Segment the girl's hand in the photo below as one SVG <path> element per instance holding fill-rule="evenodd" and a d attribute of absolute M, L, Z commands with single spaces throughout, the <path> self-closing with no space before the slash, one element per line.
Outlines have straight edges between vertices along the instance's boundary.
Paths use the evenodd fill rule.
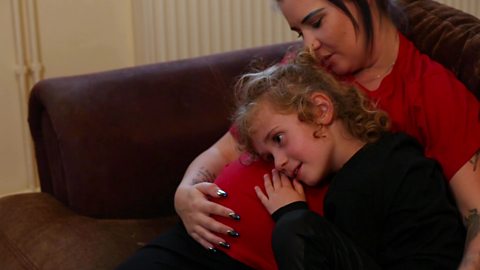
<path fill-rule="evenodd" d="M 306 201 L 304 192 L 303 187 L 297 180 L 290 181 L 288 177 L 276 170 L 272 170 L 272 178 L 267 173 L 264 177 L 264 183 L 266 194 L 264 194 L 260 187 L 256 186 L 255 189 L 257 196 L 270 214 L 274 213 L 275 211 L 284 206 L 293 202 L 300 201 Z"/>
<path fill-rule="evenodd" d="M 208 249 L 214 248 L 219 242 L 226 242 L 224 239 L 214 234 L 214 232 L 221 234 L 227 235 L 228 231 L 233 231 L 234 229 L 219 222 L 212 218 L 211 215 L 217 215 L 227 217 L 231 217 L 232 210 L 221 205 L 208 200 L 208 196 L 215 197 L 221 197 L 222 193 L 216 184 L 205 182 L 192 185 L 179 186 L 175 195 L 175 207 L 178 214 L 182 220 L 185 227 L 189 235 L 204 247 Z"/>

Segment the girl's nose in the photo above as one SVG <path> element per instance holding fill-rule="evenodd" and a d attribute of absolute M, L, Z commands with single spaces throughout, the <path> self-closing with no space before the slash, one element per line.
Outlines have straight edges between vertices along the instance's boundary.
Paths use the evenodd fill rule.
<path fill-rule="evenodd" d="M 275 168 L 280 171 L 282 171 L 285 167 L 288 162 L 288 158 L 284 155 L 279 153 L 275 154 L 274 153 L 274 158 Z"/>

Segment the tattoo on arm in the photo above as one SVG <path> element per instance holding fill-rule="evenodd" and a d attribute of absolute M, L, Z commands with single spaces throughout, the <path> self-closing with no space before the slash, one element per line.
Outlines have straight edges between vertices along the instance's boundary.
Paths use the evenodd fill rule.
<path fill-rule="evenodd" d="M 478 150 L 470 160 L 469 162 L 473 165 L 473 171 L 476 171 L 477 167 L 477 164 L 479 159 L 480 153 L 480 149 L 479 152 Z"/>
<path fill-rule="evenodd" d="M 195 184 L 205 182 L 213 182 L 216 177 L 216 175 L 204 167 L 201 167 L 194 178 L 192 180 L 193 184 Z"/>
<path fill-rule="evenodd" d="M 471 209 L 469 215 L 464 219 L 466 219 L 467 231 L 466 246 L 468 246 L 471 241 L 471 240 L 475 238 L 479 232 L 480 228 L 480 217 L 477 211 L 477 209 Z"/>

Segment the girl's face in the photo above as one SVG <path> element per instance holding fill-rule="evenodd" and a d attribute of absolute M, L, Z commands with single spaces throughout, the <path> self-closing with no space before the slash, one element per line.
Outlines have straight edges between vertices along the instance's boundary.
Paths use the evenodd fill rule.
<path fill-rule="evenodd" d="M 264 159 L 274 162 L 275 168 L 292 179 L 296 179 L 308 185 L 315 185 L 328 174 L 331 172 L 333 156 L 333 142 L 328 138 L 318 138 L 314 137 L 315 127 L 306 123 L 299 121 L 297 114 L 281 114 L 275 111 L 266 101 L 260 103 L 252 124 L 253 131 L 252 135 L 253 145 L 257 153 Z"/>
<path fill-rule="evenodd" d="M 337 75 L 346 75 L 351 74 L 367 65 L 367 53 L 365 42 L 364 32 L 359 19 L 357 10 L 351 1 L 345 1 L 345 4 L 361 27 L 357 33 L 351 21 L 345 13 L 327 0 L 280 0 L 278 4 L 291 29 L 296 32 L 303 38 L 305 46 L 311 48 L 323 66 Z"/>

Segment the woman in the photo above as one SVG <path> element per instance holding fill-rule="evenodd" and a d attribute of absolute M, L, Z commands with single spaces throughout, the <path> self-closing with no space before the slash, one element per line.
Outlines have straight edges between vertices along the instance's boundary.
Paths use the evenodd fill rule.
<path fill-rule="evenodd" d="M 478 234 L 478 218 L 477 209 L 480 209 L 480 176 L 477 159 L 480 146 L 480 129 L 478 121 L 478 102 L 452 74 L 439 65 L 420 53 L 397 29 L 389 16 L 395 10 L 390 1 L 373 1 L 361 0 L 349 1 L 305 0 L 282 0 L 277 2 L 290 27 L 303 38 L 305 46 L 311 48 L 321 64 L 340 77 L 357 85 L 369 96 L 378 103 L 379 107 L 388 112 L 392 120 L 394 130 L 403 131 L 416 138 L 425 147 L 426 155 L 440 162 L 461 213 L 468 223 L 474 225 L 469 228 L 466 250 L 462 264 L 463 269 L 474 269 L 480 266 L 480 238 Z M 175 196 L 175 206 L 189 234 L 205 248 L 217 247 L 216 243 L 227 243 L 228 231 L 235 231 L 234 226 L 227 226 L 213 219 L 213 216 L 228 217 L 237 210 L 227 208 L 206 199 L 206 195 L 219 199 L 223 194 L 215 184 L 209 183 L 227 163 L 237 159 L 240 155 L 234 136 L 229 131 L 220 140 L 194 160 L 188 168 Z"/>
<path fill-rule="evenodd" d="M 279 269 L 456 269 L 461 259 L 465 234 L 458 214 L 446 191 L 444 175 L 436 162 L 423 156 L 422 149 L 416 141 L 402 133 L 389 133 L 389 116 L 377 109 L 357 88 L 339 82 L 317 65 L 314 58 L 307 52 L 300 52 L 293 62 L 275 65 L 265 70 L 244 75 L 237 85 L 237 111 L 234 118 L 240 144 L 253 156 L 274 163 L 276 170 L 255 179 L 239 179 L 233 190 L 227 185 L 235 176 L 224 183 L 221 177 L 216 179 L 217 184 L 231 191 L 232 196 L 221 202 L 233 200 L 244 213 L 242 223 L 249 226 L 239 235 L 230 231 L 232 237 L 239 237 L 232 244 L 220 243 L 222 250 L 210 253 L 192 240 L 181 226 L 177 226 L 145 246 L 118 269 L 245 269 L 249 267 L 260 270 Z M 307 199 L 301 182 L 306 186 L 316 186 L 327 181 L 331 183 L 325 198 L 325 215 L 321 216 L 314 207 L 319 203 L 314 197 Z M 250 195 L 244 188 L 250 188 Z"/>

